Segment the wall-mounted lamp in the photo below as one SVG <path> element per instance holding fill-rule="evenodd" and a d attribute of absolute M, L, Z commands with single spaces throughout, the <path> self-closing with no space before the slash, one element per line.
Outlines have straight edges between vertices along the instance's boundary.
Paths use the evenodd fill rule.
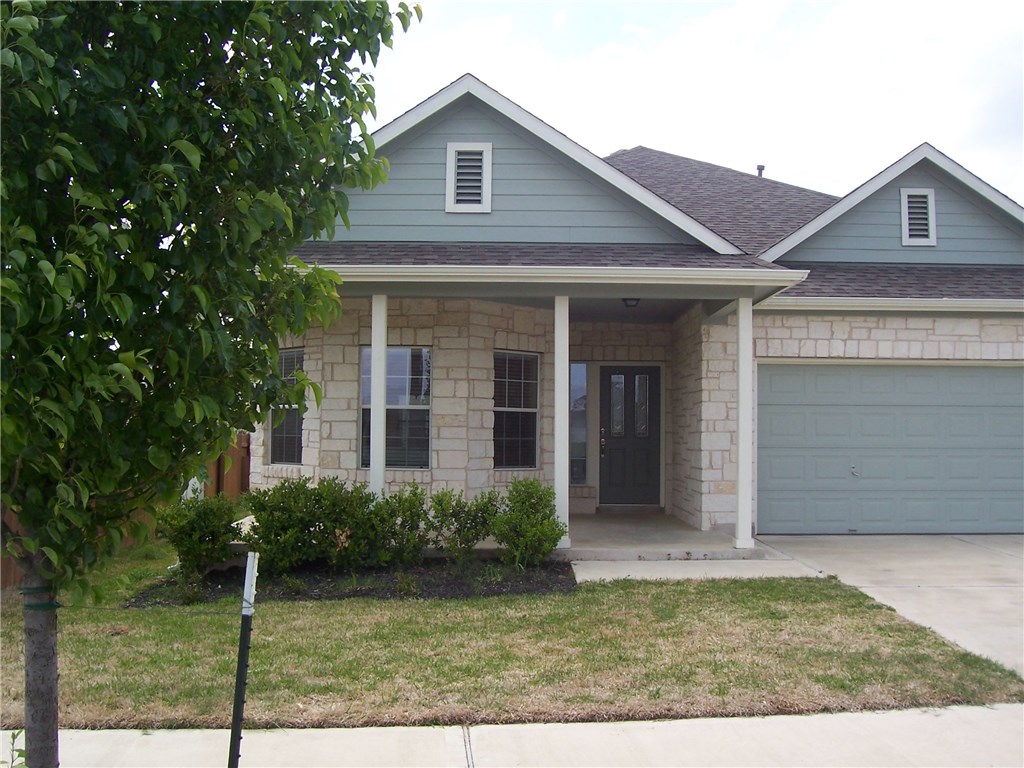
<path fill-rule="evenodd" d="M 634 308 L 638 306 L 640 302 L 640 298 L 623 298 L 622 301 L 625 307 L 630 308 Z"/>

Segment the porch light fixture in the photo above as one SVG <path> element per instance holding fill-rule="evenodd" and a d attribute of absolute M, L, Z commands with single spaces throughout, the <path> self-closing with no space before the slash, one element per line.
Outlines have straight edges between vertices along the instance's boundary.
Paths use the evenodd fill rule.
<path fill-rule="evenodd" d="M 638 306 L 640 302 L 640 298 L 623 298 L 622 301 L 625 307 L 630 308 L 634 308 Z"/>

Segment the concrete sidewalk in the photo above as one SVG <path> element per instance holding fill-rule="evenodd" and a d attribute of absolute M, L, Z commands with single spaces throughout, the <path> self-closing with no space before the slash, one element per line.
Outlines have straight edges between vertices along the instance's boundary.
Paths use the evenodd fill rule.
<path fill-rule="evenodd" d="M 241 766 L 465 766 L 469 768 L 500 766 L 1015 766 L 1024 765 L 1024 705 L 1012 704 L 989 707 L 955 707 L 946 709 L 751 718 L 696 719 L 675 721 L 451 727 L 281 730 L 244 732 Z M 63 731 L 61 735 L 61 764 L 66 768 L 90 766 L 147 768 L 226 765 L 230 733 L 222 730 L 181 730 L 177 731 Z M 4 734 L 3 759 L 7 760 L 8 737 Z"/>

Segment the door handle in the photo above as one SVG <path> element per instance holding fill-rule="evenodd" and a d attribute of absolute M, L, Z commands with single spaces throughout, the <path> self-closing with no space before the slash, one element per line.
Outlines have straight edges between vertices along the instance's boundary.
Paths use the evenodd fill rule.
<path fill-rule="evenodd" d="M 606 440 L 603 436 L 600 440 L 600 454 L 602 458 L 605 456 Z"/>
<path fill-rule="evenodd" d="M 850 471 L 852 476 L 855 477 L 861 477 L 861 474 L 857 471 L 855 466 L 851 466 Z"/>

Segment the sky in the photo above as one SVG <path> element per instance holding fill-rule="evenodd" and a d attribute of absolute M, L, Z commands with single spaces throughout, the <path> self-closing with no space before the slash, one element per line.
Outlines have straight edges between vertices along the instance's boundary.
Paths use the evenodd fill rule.
<path fill-rule="evenodd" d="M 1024 203 L 1024 2 L 976 0 L 918 2 L 914 0 L 811 2 L 626 2 L 567 2 L 420 0 L 424 18 L 383 51 L 374 73 L 378 115 L 371 128 L 379 128 L 468 72 L 598 156 L 641 145 L 751 173 L 763 163 L 766 177 L 831 194 L 845 195 L 926 141 L 1017 202 Z"/>

